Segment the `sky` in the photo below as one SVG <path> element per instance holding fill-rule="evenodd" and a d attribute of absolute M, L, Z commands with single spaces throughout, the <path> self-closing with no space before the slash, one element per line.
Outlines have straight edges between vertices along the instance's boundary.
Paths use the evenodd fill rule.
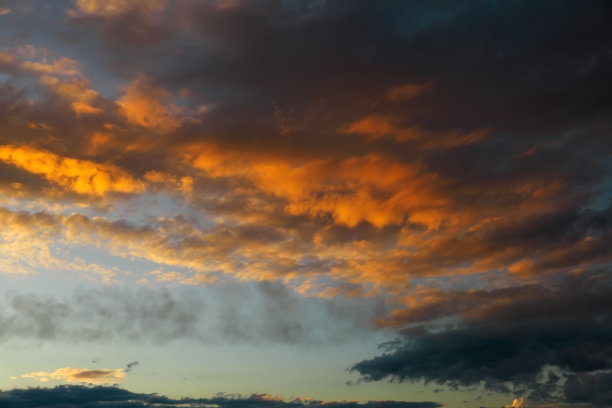
<path fill-rule="evenodd" d="M 0 407 L 221 408 L 597 408 L 612 406 L 612 5 L 608 0 L 301 0 L 0 0 Z"/>

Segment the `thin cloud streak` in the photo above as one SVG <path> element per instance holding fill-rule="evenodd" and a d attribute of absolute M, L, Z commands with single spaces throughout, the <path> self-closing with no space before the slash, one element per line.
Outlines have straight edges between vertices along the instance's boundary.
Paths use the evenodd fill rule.
<path fill-rule="evenodd" d="M 50 380 L 69 382 L 77 382 L 93 384 L 102 384 L 117 383 L 124 379 L 128 372 L 126 369 L 92 369 L 80 368 L 64 367 L 51 372 L 46 372 L 40 371 L 23 374 L 19 377 L 29 379 L 35 379 L 41 382 L 47 382 Z"/>

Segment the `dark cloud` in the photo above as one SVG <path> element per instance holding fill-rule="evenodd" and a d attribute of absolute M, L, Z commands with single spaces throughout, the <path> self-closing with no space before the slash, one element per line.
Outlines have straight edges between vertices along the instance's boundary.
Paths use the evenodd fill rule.
<path fill-rule="evenodd" d="M 53 388 L 34 388 L 0 391 L 0 403 L 7 408 L 30 408 L 39 407 L 56 408 L 75 407 L 100 408 L 104 407 L 113 408 L 176 408 L 180 407 L 201 408 L 212 406 L 223 408 L 245 407 L 258 408 L 363 408 L 439 408 L 443 405 L 433 402 L 374 401 L 364 403 L 350 402 L 326 402 L 314 400 L 283 400 L 263 394 L 253 394 L 248 397 L 219 395 L 209 398 L 190 398 L 174 399 L 156 394 L 143 394 L 135 393 L 116 387 L 57 386 Z"/>
<path fill-rule="evenodd" d="M 530 126 L 560 126 L 558 112 L 577 114 L 581 117 L 601 115 L 609 104 L 600 80 L 609 85 L 605 73 L 611 62 L 608 54 L 610 29 L 605 16 L 609 9 L 607 1 L 594 1 L 586 5 L 568 1 L 545 1 L 536 5 L 527 1 L 482 1 L 453 2 L 381 2 L 369 1 L 328 3 L 315 1 L 295 5 L 288 2 L 246 2 L 231 8 L 218 8 L 214 2 L 185 3 L 179 10 L 181 21 L 200 34 L 206 46 L 199 53 L 185 52 L 187 58 L 167 67 L 168 78 L 202 84 L 209 88 L 222 84 L 238 93 L 247 91 L 250 97 L 297 105 L 311 98 L 323 98 L 329 101 L 375 100 L 393 85 L 434 79 L 442 92 L 434 94 L 436 109 L 419 109 L 425 118 L 441 120 L 448 125 L 467 127 L 475 121 L 515 128 L 525 123 L 510 120 L 518 114 L 528 117 Z"/>
<path fill-rule="evenodd" d="M 370 382 L 387 378 L 412 381 L 422 380 L 457 386 L 467 386 L 485 382 L 490 389 L 505 390 L 505 384 L 534 391 L 532 397 L 551 397 L 557 390 L 560 377 L 552 372 L 543 377 L 546 367 L 557 367 L 561 372 L 572 373 L 565 392 L 578 400 L 588 386 L 597 387 L 606 377 L 593 377 L 590 373 L 612 368 L 612 289 L 607 274 L 596 274 L 589 277 L 574 278 L 554 288 L 538 285 L 488 291 L 479 291 L 440 293 L 436 300 L 420 308 L 408 309 L 404 317 L 404 325 L 440 317 L 457 316 L 455 322 L 424 326 L 407 326 L 404 330 L 404 342 L 387 345 L 389 351 L 380 356 L 357 363 L 352 368 Z"/>
<path fill-rule="evenodd" d="M 606 18 L 610 5 L 604 1 L 592 1 L 587 5 L 569 1 L 519 2 L 482 0 L 455 2 L 377 2 L 373 1 L 305 2 L 239 2 L 233 7 L 219 7 L 216 1 L 169 3 L 162 18 L 152 19 L 140 11 L 135 19 L 131 8 L 114 15 L 72 18 L 86 37 L 99 23 L 105 27 L 103 38 L 115 45 L 104 61 L 114 61 L 121 73 L 147 72 L 158 84 L 177 90 L 187 86 L 201 99 L 215 106 L 197 133 L 209 137 L 217 133 L 222 123 L 222 139 L 244 142 L 245 132 L 269 147 L 273 140 L 278 140 L 277 113 L 298 134 L 306 137 L 285 138 L 283 144 L 321 151 L 330 149 L 359 151 L 365 147 L 335 133 L 336 128 L 370 113 L 383 114 L 440 131 L 449 128 L 473 129 L 490 128 L 506 137 L 491 161 L 498 160 L 503 152 L 524 150 L 567 131 L 586 132 L 609 129 L 606 118 L 611 106 L 609 98 L 610 30 Z M 434 82 L 431 92 L 401 104 L 383 100 L 389 89 L 408 83 L 427 83 Z M 130 42 L 132 30 L 141 34 L 156 51 Z M 403 148 L 400 153 L 408 159 L 413 149 Z M 141 28 L 143 17 L 152 24 Z M 119 57 L 117 47 L 128 48 Z M 578 136 L 565 135 L 578 141 Z"/>
<path fill-rule="evenodd" d="M 591 374 L 587 373 L 576 374 L 569 376 L 564 388 L 565 396 L 569 402 L 586 402 L 591 403 L 597 406 L 608 406 L 612 405 L 612 372 L 608 371 Z"/>

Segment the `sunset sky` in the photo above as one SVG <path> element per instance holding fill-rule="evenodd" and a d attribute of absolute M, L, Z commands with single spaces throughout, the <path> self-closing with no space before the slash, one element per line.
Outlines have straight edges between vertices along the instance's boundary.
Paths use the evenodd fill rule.
<path fill-rule="evenodd" d="M 0 407 L 219 408 L 593 408 L 612 406 L 612 4 L 607 0 L 173 0 L 0 0 Z"/>

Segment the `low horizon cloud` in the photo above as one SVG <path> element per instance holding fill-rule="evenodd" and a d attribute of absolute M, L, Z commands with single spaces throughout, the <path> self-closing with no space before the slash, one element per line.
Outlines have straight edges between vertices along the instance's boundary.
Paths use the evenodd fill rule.
<path fill-rule="evenodd" d="M 240 406 L 246 406 L 254 408 L 442 408 L 441 404 L 432 402 L 380 401 L 372 401 L 364 403 L 358 403 L 354 401 L 322 401 L 306 398 L 284 399 L 266 394 L 252 394 L 248 396 L 233 395 L 227 396 L 221 393 L 212 398 L 172 398 L 157 394 L 134 393 L 127 390 L 116 387 L 95 386 L 91 387 L 72 385 L 64 385 L 51 388 L 31 388 L 0 391 L 0 401 L 6 408 L 22 408 L 39 407 L 41 403 L 50 408 L 70 406 L 86 406 L 92 408 L 121 408 L 127 406 L 138 408 L 151 408 L 156 407 L 177 408 L 181 407 L 200 408 L 215 406 L 219 408 L 230 408 Z"/>

